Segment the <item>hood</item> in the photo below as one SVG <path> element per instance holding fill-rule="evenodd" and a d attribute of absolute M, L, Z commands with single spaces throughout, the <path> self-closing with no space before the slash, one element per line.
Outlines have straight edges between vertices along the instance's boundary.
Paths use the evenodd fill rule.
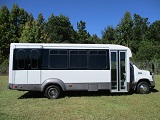
<path fill-rule="evenodd" d="M 137 74 L 142 75 L 140 74 L 147 75 L 150 73 L 150 72 L 146 70 L 142 70 L 138 69 L 134 64 L 134 69 L 136 73 Z"/>

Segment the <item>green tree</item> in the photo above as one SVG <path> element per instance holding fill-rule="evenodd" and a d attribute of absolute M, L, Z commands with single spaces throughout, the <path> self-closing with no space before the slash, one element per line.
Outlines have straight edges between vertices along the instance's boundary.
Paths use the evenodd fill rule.
<path fill-rule="evenodd" d="M 22 31 L 24 26 L 25 26 L 25 22 L 26 23 L 29 16 L 27 12 L 22 8 L 20 8 L 19 11 L 18 19 L 18 23 L 19 27 L 18 25 L 19 29 L 20 33 Z"/>
<path fill-rule="evenodd" d="M 153 22 L 149 27 L 149 32 L 148 37 L 153 43 L 158 44 L 160 43 L 160 20 Z"/>
<path fill-rule="evenodd" d="M 116 39 L 118 39 L 119 43 L 123 45 L 130 46 L 130 45 L 129 41 L 130 42 L 132 38 L 132 31 L 133 23 L 132 18 L 130 12 L 126 11 L 126 12 L 123 19 L 121 19 L 121 21 L 118 25 L 116 29 Z"/>
<path fill-rule="evenodd" d="M 116 37 L 116 33 L 115 29 L 111 26 L 109 26 L 103 30 L 102 33 L 102 43 L 107 43 L 112 44 L 110 43 L 115 43 Z"/>
<path fill-rule="evenodd" d="M 32 22 L 28 22 L 26 23 L 22 32 L 22 34 L 20 38 L 20 41 L 18 42 L 26 43 L 30 43 L 28 42 L 33 43 L 35 42 L 35 31 L 34 33 L 35 29 L 35 23 L 33 20 Z"/>
<path fill-rule="evenodd" d="M 37 20 L 35 22 L 32 15 L 33 14 L 30 14 L 27 20 L 28 21 L 24 27 L 22 33 L 21 37 L 20 38 L 20 42 L 24 42 L 39 43 L 43 43 L 48 42 L 47 40 L 47 36 L 44 29 L 44 24 L 45 24 L 43 15 L 40 13 L 38 16 Z"/>
<path fill-rule="evenodd" d="M 149 26 L 148 18 L 142 18 L 140 15 L 134 14 L 133 24 L 132 37 L 132 42 L 131 46 L 132 50 L 133 53 L 134 51 L 135 55 L 138 50 L 140 46 L 139 46 L 141 41 L 143 41 L 148 40 L 148 36 L 147 38 L 148 32 L 148 24 Z"/>
<path fill-rule="evenodd" d="M 160 49 L 159 48 L 160 46 L 158 45 L 154 45 L 153 42 L 149 41 L 148 41 L 144 40 L 146 41 L 141 41 L 140 44 L 140 46 L 137 53 L 136 53 L 135 57 L 137 61 L 148 61 L 160 59 L 160 54 L 159 56 Z"/>
<path fill-rule="evenodd" d="M 33 21 L 31 22 L 27 22 L 22 32 L 22 34 L 20 38 L 20 42 L 25 43 L 40 43 L 44 42 L 44 38 L 43 33 L 40 28 L 40 26 L 38 22 L 39 21 Z"/>
<path fill-rule="evenodd" d="M 10 31 L 12 35 L 11 42 L 19 42 L 18 38 L 20 37 L 19 26 L 19 15 L 18 15 L 20 10 L 17 4 L 13 4 L 10 14 L 10 25 L 11 31 Z"/>
<path fill-rule="evenodd" d="M 47 33 L 49 39 L 48 40 L 48 41 L 57 43 L 62 42 L 70 42 L 70 43 L 74 42 L 74 36 L 75 32 L 72 25 L 71 24 L 68 17 L 66 16 L 61 15 L 59 16 L 55 16 L 52 14 L 50 18 L 49 16 L 49 18 L 45 25 L 45 30 Z"/>
<path fill-rule="evenodd" d="M 19 37 L 20 39 L 23 28 L 25 25 L 25 24 L 27 21 L 29 15 L 28 14 L 25 10 L 21 8 L 21 10 L 17 4 L 13 4 L 10 14 L 10 29 L 11 27 L 10 31 L 12 35 L 11 40 L 11 42 L 19 42 Z"/>
<path fill-rule="evenodd" d="M 32 13 L 30 13 L 27 18 L 27 22 L 33 22 L 34 21 L 34 17 L 33 17 Z"/>
<path fill-rule="evenodd" d="M 148 31 L 148 24 L 149 26 L 148 18 L 142 18 L 140 15 L 134 14 L 133 25 L 133 39 L 136 40 L 142 40 L 146 39 L 146 35 Z"/>
<path fill-rule="evenodd" d="M 88 38 L 88 43 L 91 44 L 100 44 L 101 43 L 101 39 L 95 34 L 94 34 Z"/>
<path fill-rule="evenodd" d="M 41 12 L 39 15 L 38 13 L 38 16 L 37 21 L 40 27 L 44 27 L 43 26 L 45 20 Z"/>
<path fill-rule="evenodd" d="M 77 30 L 78 38 L 78 42 L 81 43 L 89 43 L 89 39 L 90 35 L 87 31 L 86 28 L 86 23 L 82 21 L 78 22 L 77 21 L 77 26 L 78 32 Z"/>
<path fill-rule="evenodd" d="M 36 26 L 37 26 L 37 34 L 39 34 L 37 35 L 37 39 L 39 39 L 41 42 L 47 42 L 47 34 L 46 31 L 44 29 L 45 22 L 44 21 L 46 20 L 44 19 L 43 15 L 41 13 L 38 16 L 37 20 L 36 20 Z M 38 41 L 38 40 L 37 41 Z"/>
<path fill-rule="evenodd" d="M 3 62 L 3 57 L 1 49 L 0 52 L 0 66 Z"/>
<path fill-rule="evenodd" d="M 9 53 L 10 37 L 11 37 L 10 30 L 10 25 L 9 18 L 10 14 L 8 8 L 6 6 L 2 6 L 2 8 L 0 10 L 0 55 L 1 53 L 0 58 L 0 64 L 6 59 L 8 58 Z"/>

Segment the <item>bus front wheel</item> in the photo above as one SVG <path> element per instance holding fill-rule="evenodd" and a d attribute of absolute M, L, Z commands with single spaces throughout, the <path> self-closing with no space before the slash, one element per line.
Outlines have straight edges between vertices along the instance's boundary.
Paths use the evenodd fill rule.
<path fill-rule="evenodd" d="M 148 83 L 146 82 L 140 82 L 137 87 L 137 93 L 142 94 L 148 94 L 150 92 L 150 88 Z"/>
<path fill-rule="evenodd" d="M 54 85 L 51 85 L 47 87 L 45 91 L 45 96 L 50 99 L 55 99 L 59 98 L 61 91 L 59 87 Z"/>

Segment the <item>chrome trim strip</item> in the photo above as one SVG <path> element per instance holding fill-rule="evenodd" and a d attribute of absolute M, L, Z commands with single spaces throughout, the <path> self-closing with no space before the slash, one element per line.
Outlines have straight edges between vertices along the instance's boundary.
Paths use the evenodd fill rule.
<path fill-rule="evenodd" d="M 106 90 L 110 90 L 111 87 L 111 83 L 110 82 L 106 82 L 104 83 L 68 83 L 63 85 L 66 85 L 62 88 L 64 92 L 65 91 L 69 91 L 76 90 L 82 91 L 81 90 L 91 91 Z M 47 82 L 45 83 L 47 84 L 8 84 L 8 88 L 13 90 L 28 91 L 41 91 L 42 93 L 42 87 L 44 88 L 46 85 L 51 84 L 55 84 L 55 81 L 54 83 L 50 81 L 49 81 Z M 127 91 L 129 91 L 130 87 L 130 83 L 127 83 L 127 89 L 128 87 Z M 13 87 L 16 86 L 16 88 Z M 121 92 L 120 90 L 119 92 Z M 63 89 L 64 88 L 66 89 Z"/>
<path fill-rule="evenodd" d="M 77 90 L 82 90 L 91 91 L 106 90 L 110 90 L 111 86 L 110 88 L 111 83 L 110 82 L 107 82 L 103 83 L 69 83 L 65 84 L 66 88 L 66 92 L 68 89 L 68 91 Z"/>

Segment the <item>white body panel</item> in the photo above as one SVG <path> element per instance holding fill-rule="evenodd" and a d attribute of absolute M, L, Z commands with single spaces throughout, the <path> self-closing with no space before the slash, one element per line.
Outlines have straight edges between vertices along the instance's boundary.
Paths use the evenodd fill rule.
<path fill-rule="evenodd" d="M 110 82 L 110 70 L 42 70 L 41 73 L 42 77 L 41 78 L 42 81 L 40 82 L 42 83 L 46 80 L 50 78 L 57 78 L 61 80 L 65 83 L 93 83 L 100 82 L 98 83 L 103 82 Z"/>
<path fill-rule="evenodd" d="M 142 70 L 138 69 L 134 64 L 134 70 L 135 82 L 137 82 L 142 79 L 146 79 L 150 81 L 153 81 L 153 78 L 151 74 L 150 76 L 150 72 L 146 70 Z"/>
<path fill-rule="evenodd" d="M 39 70 L 27 70 L 19 71 L 21 70 L 17 70 L 13 71 L 13 73 L 14 77 L 13 77 L 15 81 L 12 83 L 19 84 L 40 84 L 41 78 L 41 73 L 40 75 L 41 71 Z"/>
<path fill-rule="evenodd" d="M 9 63 L 9 83 L 14 83 L 14 78 L 13 65 L 13 50 L 15 47 L 16 46 L 11 44 L 10 49 Z"/>
<path fill-rule="evenodd" d="M 14 83 L 17 84 L 28 84 L 28 77 L 27 70 L 15 70 L 14 73 L 14 79 L 15 79 Z"/>
<path fill-rule="evenodd" d="M 28 84 L 40 84 L 41 78 L 41 70 L 28 70 Z"/>

